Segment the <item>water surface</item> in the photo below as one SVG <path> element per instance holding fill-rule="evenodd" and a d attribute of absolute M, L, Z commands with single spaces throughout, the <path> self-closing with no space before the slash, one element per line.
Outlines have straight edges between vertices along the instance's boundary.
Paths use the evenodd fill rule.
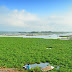
<path fill-rule="evenodd" d="M 46 62 L 47 63 L 43 63 L 41 62 L 40 64 L 34 63 L 36 64 L 30 64 L 31 69 L 32 68 L 37 66 L 43 68 L 47 66 L 48 65 L 50 64 Z M 24 65 L 27 66 L 27 65 L 28 64 Z"/>
<path fill-rule="evenodd" d="M 30 38 L 38 38 L 51 39 L 55 39 L 62 38 L 58 36 L 63 36 L 72 35 L 72 33 L 65 33 L 63 34 L 54 34 L 48 35 L 44 35 L 32 36 L 27 36 L 23 35 L 15 36 L 10 36 L 0 35 L 0 37 L 17 37 Z"/>

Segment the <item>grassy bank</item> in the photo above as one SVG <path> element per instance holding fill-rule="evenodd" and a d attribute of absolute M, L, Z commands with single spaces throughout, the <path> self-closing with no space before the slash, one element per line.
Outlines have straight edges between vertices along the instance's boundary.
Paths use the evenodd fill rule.
<path fill-rule="evenodd" d="M 58 36 L 61 37 L 70 37 L 68 36 Z"/>
<path fill-rule="evenodd" d="M 63 40 L 53 39 L 49 39 L 33 38 L 25 38 L 9 37 L 0 37 L 0 67 L 4 67 L 4 66 L 9 68 L 13 67 L 11 68 L 15 67 L 13 68 L 17 67 L 15 68 L 22 68 L 23 65 L 27 63 L 36 63 L 45 62 L 49 62 L 50 64 L 54 63 L 53 64 L 57 66 L 57 65 L 60 66 L 60 72 L 71 72 L 72 70 L 72 40 Z M 45 49 L 49 47 L 50 47 L 52 48 L 50 49 Z"/>

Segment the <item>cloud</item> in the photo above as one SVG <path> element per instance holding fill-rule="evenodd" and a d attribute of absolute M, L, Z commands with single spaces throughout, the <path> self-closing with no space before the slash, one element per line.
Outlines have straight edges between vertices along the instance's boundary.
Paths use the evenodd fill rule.
<path fill-rule="evenodd" d="M 13 26 L 21 26 L 19 27 L 23 26 L 24 27 L 28 25 L 24 22 L 37 21 L 38 20 L 37 16 L 33 14 L 26 12 L 25 10 L 19 11 L 17 9 L 15 10 L 9 10 L 5 7 L 0 7 L 0 12 L 1 10 L 0 17 L 0 24 L 5 24 Z M 3 11 L 3 12 L 2 13 L 2 11 Z"/>
<path fill-rule="evenodd" d="M 25 28 L 27 32 L 28 31 L 31 31 L 29 30 L 34 31 L 72 31 L 72 11 L 65 12 L 63 15 L 59 14 L 61 15 L 56 14 L 58 15 L 54 14 L 53 16 L 53 14 L 50 16 L 46 16 L 40 17 L 36 15 L 25 11 L 24 9 L 20 11 L 18 9 L 12 10 L 9 9 L 4 6 L 0 6 L 0 28 L 1 26 L 2 25 L 12 27 L 16 27 L 18 31 L 19 30 L 22 28 Z"/>

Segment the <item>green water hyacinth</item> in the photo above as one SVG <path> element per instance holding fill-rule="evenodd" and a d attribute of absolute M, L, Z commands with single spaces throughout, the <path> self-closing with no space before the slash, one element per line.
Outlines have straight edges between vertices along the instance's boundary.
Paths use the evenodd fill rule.
<path fill-rule="evenodd" d="M 54 39 L 50 39 L 34 38 L 30 38 L 14 37 L 0 37 L 0 67 L 16 68 L 22 68 L 23 65 L 30 63 L 30 64 L 35 63 L 45 62 L 49 62 L 51 64 L 60 66 L 59 71 L 61 72 L 65 71 L 63 72 L 72 72 L 72 40 L 64 40 Z M 50 49 L 45 49 L 49 47 L 53 47 Z"/>

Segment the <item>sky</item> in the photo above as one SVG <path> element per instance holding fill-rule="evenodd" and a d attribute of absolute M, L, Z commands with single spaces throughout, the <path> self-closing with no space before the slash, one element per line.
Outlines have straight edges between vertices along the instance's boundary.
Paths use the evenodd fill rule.
<path fill-rule="evenodd" d="M 72 32 L 72 0 L 0 0 L 0 31 L 23 31 L 21 32 L 25 31 L 23 32 L 27 31 L 25 32 L 36 31 L 56 31 L 67 32 L 65 31 L 70 32 Z"/>

